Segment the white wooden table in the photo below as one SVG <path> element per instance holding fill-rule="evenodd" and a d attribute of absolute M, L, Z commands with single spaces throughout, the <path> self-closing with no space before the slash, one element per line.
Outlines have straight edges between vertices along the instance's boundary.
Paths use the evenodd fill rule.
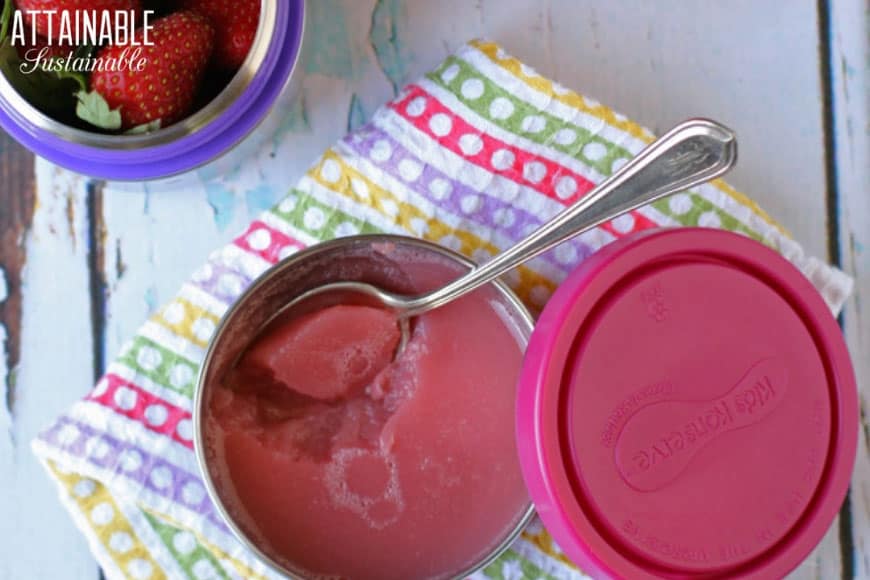
<path fill-rule="evenodd" d="M 190 175 L 185 191 L 164 191 L 157 187 L 95 183 L 34 160 L 6 137 L 0 144 L 0 365 L 0 579 L 98 579 L 99 570 L 30 451 L 29 440 L 59 412 L 89 389 L 107 360 L 155 307 L 168 298 L 211 249 L 228 240 L 247 220 L 279 198 L 321 150 L 361 122 L 400 87 L 430 68 L 465 40 L 482 36 L 495 40 L 545 74 L 594 97 L 658 131 L 689 115 L 706 115 L 720 120 L 738 130 L 742 159 L 729 180 L 777 217 L 812 254 L 832 261 L 858 280 L 842 319 L 858 375 L 864 423 L 852 489 L 840 515 L 818 549 L 793 575 L 797 578 L 870 578 L 870 421 L 867 416 L 870 385 L 870 158 L 868 154 L 868 14 L 866 0 L 703 1 L 491 0 L 408 1 L 392 0 L 312 0 L 307 30 L 303 95 L 286 123 L 293 136 L 278 153 L 218 183 Z"/>

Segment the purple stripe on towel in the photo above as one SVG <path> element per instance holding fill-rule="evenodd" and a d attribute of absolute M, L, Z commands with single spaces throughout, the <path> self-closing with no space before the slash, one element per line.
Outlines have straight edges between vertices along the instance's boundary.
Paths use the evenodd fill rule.
<path fill-rule="evenodd" d="M 191 473 L 174 465 L 141 447 L 122 441 L 110 434 L 78 421 L 62 416 L 53 426 L 41 434 L 39 438 L 50 445 L 83 459 L 102 469 L 111 471 L 137 483 L 155 494 L 182 505 L 203 516 L 222 530 L 229 532 L 209 499 L 202 481 L 198 474 Z"/>
<path fill-rule="evenodd" d="M 473 223 L 482 224 L 505 236 L 512 242 L 519 240 L 544 222 L 527 210 L 472 188 L 461 182 L 453 179 L 431 165 L 425 163 L 382 130 L 370 124 L 342 140 L 342 144 L 352 153 L 367 160 L 378 168 L 439 208 L 444 208 L 454 215 Z M 566 271 L 590 255 L 593 250 L 578 238 L 563 243 L 573 249 L 559 253 L 549 252 L 541 258 L 557 267 L 559 271 Z M 556 214 L 542 208 L 542 213 Z M 480 228 L 472 227 L 467 228 L 472 231 Z"/>
<path fill-rule="evenodd" d="M 238 269 L 231 268 L 221 262 L 221 258 L 209 260 L 207 265 L 199 269 L 191 280 L 192 284 L 218 299 L 229 304 L 235 301 L 253 280 Z"/>

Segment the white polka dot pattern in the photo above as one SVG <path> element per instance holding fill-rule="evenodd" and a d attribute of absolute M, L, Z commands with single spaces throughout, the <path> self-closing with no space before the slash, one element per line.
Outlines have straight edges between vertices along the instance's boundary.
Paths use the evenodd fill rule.
<path fill-rule="evenodd" d="M 246 239 L 247 242 L 250 247 L 255 250 L 260 251 L 266 250 L 272 243 L 271 235 L 269 231 L 263 228 L 258 228 L 249 233 Z"/>
<path fill-rule="evenodd" d="M 163 311 L 163 318 L 171 324 L 179 324 L 184 321 L 186 314 L 186 310 L 183 304 L 176 301 L 169 304 Z"/>
<path fill-rule="evenodd" d="M 441 76 L 442 80 L 446 83 L 450 83 L 460 72 L 459 66 L 455 64 L 451 64 L 444 70 Z"/>
<path fill-rule="evenodd" d="M 611 223 L 612 227 L 619 233 L 628 233 L 634 228 L 635 222 L 634 216 L 631 214 L 624 214 L 612 220 Z"/>
<path fill-rule="evenodd" d="M 721 221 L 719 217 L 715 212 L 711 211 L 706 211 L 701 214 L 698 219 L 698 226 L 704 227 L 717 228 L 721 226 Z"/>
<path fill-rule="evenodd" d="M 157 427 L 163 425 L 168 417 L 168 410 L 166 406 L 158 403 L 147 406 L 144 413 L 146 421 L 151 425 Z"/>
<path fill-rule="evenodd" d="M 607 149 L 603 144 L 596 142 L 590 142 L 585 145 L 582 150 L 584 156 L 590 161 L 595 162 L 604 158 L 607 153 Z"/>
<path fill-rule="evenodd" d="M 150 482 L 158 489 L 165 489 L 171 487 L 173 483 L 173 478 L 172 473 L 166 466 L 158 466 L 150 471 L 149 478 Z"/>
<path fill-rule="evenodd" d="M 498 120 L 505 120 L 512 116 L 514 112 L 514 106 L 511 101 L 503 97 L 497 97 L 490 102 L 489 113 L 492 118 Z"/>
<path fill-rule="evenodd" d="M 119 554 L 124 554 L 128 552 L 133 548 L 134 544 L 133 538 L 126 532 L 121 531 L 112 533 L 109 539 L 108 544 L 111 550 Z"/>
<path fill-rule="evenodd" d="M 462 210 L 465 214 L 472 214 L 478 211 L 482 206 L 482 201 L 479 195 L 469 194 L 462 198 L 460 202 L 460 206 Z"/>
<path fill-rule="evenodd" d="M 446 137 L 452 130 L 452 121 L 448 115 L 441 113 L 437 113 L 430 118 L 429 123 L 430 129 L 432 133 L 439 137 Z"/>
<path fill-rule="evenodd" d="M 172 543 L 176 551 L 183 555 L 187 555 L 193 552 L 196 547 L 197 542 L 192 533 L 186 531 L 182 531 L 177 533 L 173 536 Z"/>
<path fill-rule="evenodd" d="M 377 140 L 369 153 L 372 159 L 378 162 L 384 162 L 390 159 L 392 155 L 392 148 L 386 140 Z"/>
<path fill-rule="evenodd" d="M 482 150 L 483 142 L 481 138 L 477 135 L 469 133 L 461 136 L 459 139 L 459 146 L 462 152 L 467 156 L 473 156 L 478 154 Z"/>
<path fill-rule="evenodd" d="M 73 488 L 73 492 L 78 498 L 83 499 L 92 495 L 96 489 L 96 485 L 94 481 L 87 478 L 83 478 L 78 481 Z"/>
<path fill-rule="evenodd" d="M 115 511 L 111 504 L 107 502 L 102 502 L 92 508 L 90 514 L 90 518 L 93 523 L 98 526 L 104 526 L 110 523 L 115 518 Z"/>
<path fill-rule="evenodd" d="M 138 398 L 138 396 L 136 392 L 130 388 L 122 385 L 117 388 L 113 395 L 113 399 L 116 405 L 121 409 L 125 411 L 129 411 L 135 408 Z"/>
<path fill-rule="evenodd" d="M 353 192 L 363 200 L 367 200 L 370 198 L 370 194 L 369 189 L 366 183 L 360 179 L 356 178 L 351 178 L 351 187 Z"/>
<path fill-rule="evenodd" d="M 433 196 L 438 200 L 443 200 L 449 197 L 452 190 L 452 186 L 449 181 L 441 178 L 436 178 L 429 182 L 429 189 Z"/>
<path fill-rule="evenodd" d="M 133 472 L 139 470 L 143 463 L 143 458 L 141 453 L 134 449 L 125 449 L 120 455 L 119 463 L 122 469 L 127 472 Z"/>
<path fill-rule="evenodd" d="M 162 357 L 159 351 L 154 348 L 148 346 L 144 346 L 139 349 L 136 357 L 137 363 L 142 368 L 147 371 L 152 371 L 158 368 L 162 361 Z"/>
<path fill-rule="evenodd" d="M 471 78 L 464 81 L 461 87 L 461 93 L 466 99 L 473 100 L 479 99 L 484 92 L 484 84 L 479 78 Z"/>
<path fill-rule="evenodd" d="M 676 215 L 683 215 L 689 212 L 692 207 L 692 202 L 690 196 L 684 193 L 678 193 L 671 196 L 668 200 L 669 209 Z"/>
<path fill-rule="evenodd" d="M 515 161 L 515 156 L 512 151 L 505 149 L 499 149 L 493 153 L 490 161 L 493 168 L 498 171 L 506 170 L 512 167 Z"/>
<path fill-rule="evenodd" d="M 527 161 L 523 167 L 523 177 L 527 180 L 535 184 L 540 183 L 546 175 L 547 171 L 546 167 L 543 163 L 536 161 Z"/>
<path fill-rule="evenodd" d="M 341 177 L 341 169 L 338 163 L 334 160 L 328 158 L 321 166 L 321 177 L 326 181 L 330 183 L 336 183 Z"/>
<path fill-rule="evenodd" d="M 174 365 L 171 369 L 169 375 L 170 384 L 177 388 L 182 388 L 190 384 L 193 378 L 194 371 L 187 365 L 179 363 Z"/>
<path fill-rule="evenodd" d="M 306 228 L 310 230 L 320 230 L 326 223 L 326 216 L 320 208 L 316 207 L 308 207 L 303 216 L 303 223 Z"/>
<path fill-rule="evenodd" d="M 557 131 L 554 136 L 554 141 L 560 145 L 566 146 L 570 145 L 575 142 L 577 138 L 577 134 L 574 130 L 567 128 L 562 128 Z"/>
<path fill-rule="evenodd" d="M 407 182 L 414 182 L 419 178 L 422 173 L 423 169 L 422 165 L 417 161 L 410 159 L 403 159 L 399 164 L 398 168 L 400 176 Z"/>
<path fill-rule="evenodd" d="M 577 182 L 572 176 L 561 176 L 556 182 L 555 191 L 557 196 L 561 199 L 566 200 L 575 194 L 577 190 Z"/>
<path fill-rule="evenodd" d="M 145 580 L 151 577 L 153 573 L 153 565 L 146 560 L 139 558 L 134 558 L 127 565 L 127 571 L 130 575 L 130 576 L 136 580 Z"/>
<path fill-rule="evenodd" d="M 426 97 L 416 97 L 408 104 L 406 110 L 408 114 L 413 117 L 418 117 L 424 113 L 426 108 Z"/>
<path fill-rule="evenodd" d="M 212 563 L 205 559 L 197 560 L 192 567 L 193 576 L 198 580 L 211 580 L 219 577 L 218 571 L 217 571 Z"/>
<path fill-rule="evenodd" d="M 183 419 L 176 425 L 176 432 L 180 438 L 188 441 L 192 440 L 193 434 L 193 427 L 191 419 Z"/>
<path fill-rule="evenodd" d="M 531 115 L 526 117 L 522 120 L 521 127 L 522 131 L 526 133 L 538 133 L 545 129 L 547 122 L 542 116 Z"/>

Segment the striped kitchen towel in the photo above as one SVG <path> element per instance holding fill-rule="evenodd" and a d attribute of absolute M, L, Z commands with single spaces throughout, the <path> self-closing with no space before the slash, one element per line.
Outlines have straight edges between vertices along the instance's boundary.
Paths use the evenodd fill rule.
<path fill-rule="evenodd" d="M 465 46 L 378 111 L 370 122 L 329 149 L 279 204 L 261 216 L 230 244 L 216 251 L 182 288 L 175 299 L 146 321 L 91 392 L 34 440 L 33 448 L 59 487 L 61 498 L 87 539 L 108 578 L 271 578 L 276 577 L 236 540 L 209 500 L 199 474 L 192 444 L 191 399 L 198 367 L 211 334 L 228 306 L 256 276 L 280 259 L 320 240 L 359 233 L 385 232 L 421 236 L 482 260 L 510 245 L 588 191 L 651 141 L 651 133 L 606 107 L 542 77 L 493 43 L 476 41 Z M 851 279 L 809 255 L 754 203 L 719 180 L 627 214 L 588 232 L 516 270 L 509 283 L 533 309 L 540 309 L 566 273 L 597 249 L 615 239 L 646 228 L 678 225 L 717 227 L 743 233 L 778 250 L 807 275 L 836 314 L 850 291 Z M 507 552 L 475 577 L 480 578 L 581 578 L 584 574 L 566 559 L 537 520 Z"/>

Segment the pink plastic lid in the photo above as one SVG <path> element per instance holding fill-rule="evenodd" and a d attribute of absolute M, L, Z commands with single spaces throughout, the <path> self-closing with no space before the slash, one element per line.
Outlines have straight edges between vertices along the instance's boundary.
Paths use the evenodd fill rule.
<path fill-rule="evenodd" d="M 528 347 L 519 389 L 517 438 L 523 470 L 533 500 L 545 525 L 565 554 L 593 576 L 629 578 L 715 576 L 781 577 L 798 565 L 818 543 L 834 519 L 846 492 L 857 451 L 857 396 L 854 376 L 840 329 L 819 294 L 798 270 L 775 252 L 743 236 L 712 229 L 670 229 L 649 232 L 614 242 L 588 260 L 561 284 L 540 317 Z"/>

